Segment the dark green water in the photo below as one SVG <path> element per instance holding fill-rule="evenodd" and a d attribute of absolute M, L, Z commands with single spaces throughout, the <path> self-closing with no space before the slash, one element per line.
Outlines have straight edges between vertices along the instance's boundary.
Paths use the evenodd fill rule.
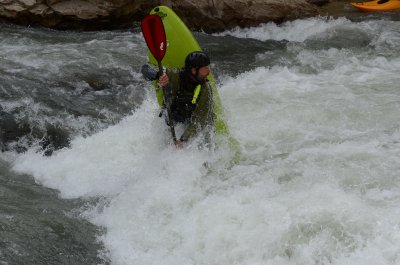
<path fill-rule="evenodd" d="M 20 175 L 10 172 L 9 165 L 0 159 L 0 264 L 109 264 L 108 260 L 100 258 L 103 247 L 96 239 L 96 235 L 101 234 L 101 230 L 79 217 L 79 213 L 76 209 L 85 204 L 80 200 L 68 200 L 60 199 L 57 191 L 49 189 L 35 183 L 32 177 L 25 175 Z"/>

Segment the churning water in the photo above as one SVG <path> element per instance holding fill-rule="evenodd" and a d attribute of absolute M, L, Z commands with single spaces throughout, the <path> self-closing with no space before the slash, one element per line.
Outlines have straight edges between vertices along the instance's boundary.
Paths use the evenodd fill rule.
<path fill-rule="evenodd" d="M 0 31 L 0 101 L 2 149 L 0 168 L 0 264 L 23 264 L 31 260 L 36 264 L 194 264 L 198 265 L 359 264 L 400 264 L 400 53 L 400 22 L 392 19 L 369 19 L 353 21 L 343 18 L 313 18 L 276 25 L 268 23 L 255 28 L 234 30 L 215 35 L 195 34 L 211 56 L 231 134 L 238 140 L 242 151 L 240 161 L 232 167 L 225 167 L 229 150 L 200 150 L 193 144 L 180 151 L 168 144 L 168 131 L 163 121 L 157 117 L 158 109 L 152 87 L 140 75 L 140 65 L 146 62 L 144 41 L 138 32 L 110 32 L 76 33 L 3 26 Z M 209 170 L 202 165 L 208 161 Z"/>

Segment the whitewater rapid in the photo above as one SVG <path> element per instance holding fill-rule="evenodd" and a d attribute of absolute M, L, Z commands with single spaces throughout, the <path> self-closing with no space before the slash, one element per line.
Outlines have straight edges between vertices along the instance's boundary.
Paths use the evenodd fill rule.
<path fill-rule="evenodd" d="M 42 185 L 59 190 L 62 198 L 99 198 L 99 203 L 81 208 L 81 216 L 106 230 L 99 237 L 112 264 L 165 264 L 227 265 L 348 264 L 400 264 L 400 124 L 399 120 L 400 100 L 400 22 L 380 20 L 354 22 L 344 19 L 313 18 L 291 22 L 281 25 L 267 24 L 254 28 L 229 31 L 212 37 L 233 36 L 246 39 L 287 41 L 285 51 L 266 50 L 253 56 L 258 66 L 234 76 L 222 73 L 219 77 L 219 90 L 231 133 L 239 142 L 242 152 L 240 161 L 230 168 L 225 165 L 228 150 L 199 150 L 195 144 L 179 151 L 168 144 L 168 131 L 162 120 L 157 117 L 158 109 L 154 94 L 148 92 L 142 104 L 118 123 L 89 136 L 84 135 L 73 138 L 69 147 L 54 152 L 52 156 L 46 157 L 31 148 L 23 154 L 8 154 L 15 172 L 30 174 Z M 273 60 L 275 65 L 263 65 L 264 61 Z M 286 56 L 275 58 L 278 53 Z"/>

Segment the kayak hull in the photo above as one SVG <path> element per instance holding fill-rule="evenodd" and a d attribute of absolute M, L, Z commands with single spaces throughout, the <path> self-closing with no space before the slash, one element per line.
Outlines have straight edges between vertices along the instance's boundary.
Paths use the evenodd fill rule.
<path fill-rule="evenodd" d="M 201 51 L 202 49 L 191 32 L 184 23 L 173 10 L 165 6 L 157 6 L 150 11 L 150 14 L 154 14 L 161 17 L 165 30 L 167 41 L 167 46 L 166 53 L 162 61 L 162 65 L 169 68 L 181 69 L 184 65 L 185 58 L 190 53 L 194 51 Z M 218 134 L 228 135 L 228 129 L 223 117 L 224 116 L 220 98 L 218 92 L 213 75 L 211 72 L 208 78 L 213 92 L 215 132 Z M 157 67 L 157 62 L 149 50 L 148 54 L 149 62 Z M 157 89 L 157 97 L 159 104 L 162 104 L 162 89 Z"/>
<path fill-rule="evenodd" d="M 350 4 L 361 11 L 366 12 L 389 11 L 400 10 L 400 1 L 398 0 L 390 0 L 386 2 L 385 2 L 381 0 L 374 0 L 376 1 L 361 2 L 357 3 L 353 2 Z"/>

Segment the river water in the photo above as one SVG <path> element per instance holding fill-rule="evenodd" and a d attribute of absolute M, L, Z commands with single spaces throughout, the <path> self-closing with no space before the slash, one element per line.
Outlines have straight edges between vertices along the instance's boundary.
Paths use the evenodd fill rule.
<path fill-rule="evenodd" d="M 140 66 L 146 62 L 145 44 L 138 30 L 76 33 L 0 25 L 0 132 L 2 152 L 0 158 L 0 265 L 27 264 L 194 264 L 198 265 L 271 264 L 400 264 L 400 74 L 400 17 L 392 14 L 388 16 L 365 16 L 354 19 L 317 17 L 276 25 L 270 23 L 247 29 L 237 29 L 214 35 L 195 34 L 201 45 L 209 52 L 231 134 L 238 140 L 241 150 L 241 160 L 228 168 L 229 149 L 203 150 L 192 144 L 179 151 L 168 144 L 169 134 L 164 122 L 156 116 L 159 112 L 151 85 L 141 77 Z"/>

